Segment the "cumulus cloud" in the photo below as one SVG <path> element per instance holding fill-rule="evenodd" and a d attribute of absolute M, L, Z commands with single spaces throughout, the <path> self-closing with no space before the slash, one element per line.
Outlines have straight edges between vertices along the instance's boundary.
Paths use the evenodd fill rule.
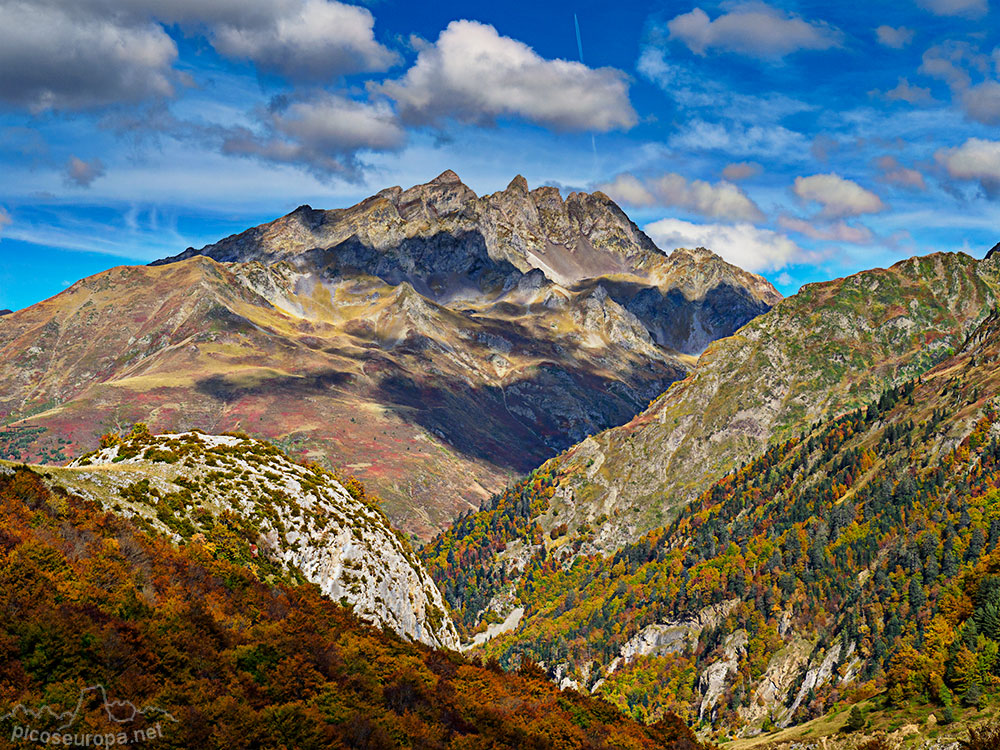
<path fill-rule="evenodd" d="M 177 46 L 161 26 L 147 21 L 121 21 L 109 13 L 107 18 L 83 14 L 73 5 L 37 5 L 15 1 L 0 4 L 0 101 L 38 113 L 53 110 L 79 110 L 101 107 L 120 102 L 130 103 L 173 95 L 176 77 L 172 68 L 177 55 Z"/>
<path fill-rule="evenodd" d="M 257 133 L 241 127 L 226 131 L 222 143 L 223 153 L 253 157 L 271 162 L 304 165 L 322 179 L 337 176 L 356 180 L 361 168 L 358 151 L 395 151 L 405 144 L 405 133 L 388 104 L 360 102 L 331 94 L 317 94 L 306 99 L 292 100 L 281 98 L 275 101 L 267 112 L 260 113 L 264 133 Z"/>
<path fill-rule="evenodd" d="M 736 185 L 723 181 L 714 184 L 701 180 L 690 180 L 678 174 L 668 173 L 641 181 L 633 175 L 626 173 L 617 176 L 612 182 L 601 184 L 598 188 L 620 202 L 636 206 L 658 206 L 682 208 L 708 217 L 750 221 L 761 221 L 765 217 L 758 206 Z"/>
<path fill-rule="evenodd" d="M 830 173 L 796 178 L 793 189 L 796 195 L 804 200 L 819 203 L 822 207 L 820 215 L 827 218 L 839 218 L 879 212 L 887 208 L 877 195 L 854 182 L 843 178 L 836 174 Z"/>
<path fill-rule="evenodd" d="M 66 165 L 66 171 L 65 176 L 68 183 L 84 188 L 89 187 L 94 180 L 105 174 L 105 169 L 101 160 L 96 158 L 90 161 L 85 161 L 72 154 Z"/>
<path fill-rule="evenodd" d="M 989 68 L 989 58 L 968 42 L 950 40 L 931 47 L 923 54 L 919 73 L 942 80 L 954 91 L 960 91 L 968 88 L 971 83 L 971 78 L 967 69 L 973 69 L 985 74 Z"/>
<path fill-rule="evenodd" d="M 958 147 L 937 150 L 934 157 L 947 171 L 951 177 L 961 180 L 978 181 L 989 194 L 996 194 L 1000 185 L 1000 142 L 976 138 L 970 138 Z"/>
<path fill-rule="evenodd" d="M 880 179 L 885 182 L 902 187 L 919 190 L 926 190 L 927 186 L 923 176 L 920 172 L 914 169 L 904 167 L 894 156 L 885 155 L 876 159 L 875 164 L 883 173 Z"/>
<path fill-rule="evenodd" d="M 881 25 L 876 30 L 876 35 L 879 43 L 885 46 L 896 49 L 901 49 L 908 45 L 912 40 L 914 36 L 914 30 L 906 27 L 893 27 L 886 25 Z"/>
<path fill-rule="evenodd" d="M 903 101 L 915 105 L 928 103 L 934 101 L 929 88 L 922 87 L 910 84 L 907 78 L 902 77 L 898 79 L 897 86 L 881 94 L 882 97 L 889 101 Z M 880 94 L 876 90 L 873 94 Z"/>
<path fill-rule="evenodd" d="M 778 59 L 800 50 L 823 50 L 840 45 L 841 32 L 825 24 L 812 23 L 761 2 L 752 2 L 739 5 L 713 20 L 700 7 L 676 17 L 667 24 L 671 39 L 680 40 L 697 54 L 703 55 L 712 48 L 764 59 Z"/>
<path fill-rule="evenodd" d="M 779 226 L 788 231 L 792 231 L 815 240 L 839 242 L 853 244 L 870 244 L 874 239 L 874 235 L 867 227 L 850 225 L 841 220 L 827 225 L 819 225 L 814 222 L 791 216 L 783 216 L 778 219 Z"/>
<path fill-rule="evenodd" d="M 1000 125 L 1000 83 L 993 81 L 987 81 L 971 87 L 961 94 L 961 103 L 968 117 L 977 122 L 988 125 Z"/>
<path fill-rule="evenodd" d="M 762 170 L 761 165 L 754 162 L 735 162 L 727 165 L 722 171 L 722 176 L 726 179 L 732 181 L 737 181 L 751 178 L 761 173 Z"/>
<path fill-rule="evenodd" d="M 399 56 L 376 41 L 374 37 L 374 18 L 368 9 L 325 0 L 306 0 L 300 3 L 276 4 L 287 9 L 266 23 L 248 23 L 245 18 L 225 20 L 213 27 L 212 44 L 220 53 L 229 57 L 251 60 L 260 68 L 277 72 L 291 79 L 302 80 L 322 80 L 348 73 L 385 70 L 398 62 Z"/>
<path fill-rule="evenodd" d="M 951 88 L 954 102 L 960 106 L 970 120 L 987 125 L 1000 125 L 1000 83 L 990 77 L 991 67 L 1000 65 L 1000 53 L 995 49 L 992 57 L 981 53 L 978 48 L 966 42 L 949 41 L 930 48 L 924 53 L 920 69 L 921 73 L 944 81 Z M 973 74 L 984 79 L 973 86 Z"/>
<path fill-rule="evenodd" d="M 493 26 L 466 20 L 451 22 L 435 43 L 421 49 L 415 63 L 402 78 L 372 88 L 396 100 L 403 121 L 420 125 L 437 125 L 449 119 L 480 125 L 492 125 L 498 118 L 516 117 L 561 131 L 606 131 L 631 128 L 638 120 L 629 100 L 627 79 L 621 71 L 611 68 L 591 69 L 578 62 L 544 59 L 525 43 L 499 34 Z"/>
<path fill-rule="evenodd" d="M 789 265 L 810 260 L 814 257 L 785 235 L 766 229 L 758 228 L 748 223 L 740 223 L 732 225 L 716 224 L 697 224 L 675 219 L 663 219 L 645 226 L 644 230 L 660 247 L 668 250 L 679 247 L 705 247 L 711 249 L 729 262 L 751 271 L 777 270 Z"/>
<path fill-rule="evenodd" d="M 324 81 L 346 73 L 386 70 L 400 60 L 398 55 L 374 40 L 374 17 L 367 9 L 330 0 L 172 0 L 166 3 L 161 0 L 3 0 L 0 4 L 0 101 L 38 113 L 50 110 L 74 111 L 169 97 L 190 78 L 174 68 L 179 51 L 163 25 L 179 25 L 185 32 L 206 37 L 222 56 L 252 61 L 260 70 L 279 73 L 291 80 Z"/>
<path fill-rule="evenodd" d="M 987 0 L 918 0 L 919 4 L 926 9 L 937 15 L 954 16 L 979 17 L 985 14 L 988 9 Z"/>

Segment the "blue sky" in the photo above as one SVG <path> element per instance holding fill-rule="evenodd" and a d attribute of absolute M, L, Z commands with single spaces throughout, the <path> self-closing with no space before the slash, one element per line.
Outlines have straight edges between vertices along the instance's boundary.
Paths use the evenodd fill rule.
<path fill-rule="evenodd" d="M 348 205 L 386 186 L 420 183 L 451 167 L 479 194 L 501 189 L 519 172 L 535 185 L 608 192 L 664 248 L 702 243 L 743 267 L 763 273 L 786 295 L 801 285 L 937 250 L 963 250 L 979 257 L 1000 239 L 1000 16 L 995 0 L 900 0 L 891 3 L 737 2 L 416 3 L 387 0 L 351 5 L 328 0 L 75 0 L 0 0 L 0 308 L 18 309 L 50 296 L 81 277 L 121 263 L 147 262 L 275 218 L 303 203 L 328 209 Z M 583 57 L 581 64 L 573 16 L 579 20 Z"/>

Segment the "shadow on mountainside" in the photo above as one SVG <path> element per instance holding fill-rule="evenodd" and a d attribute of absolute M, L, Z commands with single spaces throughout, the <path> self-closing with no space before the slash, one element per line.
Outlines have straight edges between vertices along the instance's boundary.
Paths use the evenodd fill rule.
<path fill-rule="evenodd" d="M 748 291 L 723 282 L 709 289 L 701 300 L 688 300 L 680 289 L 675 288 L 663 293 L 658 287 L 632 282 L 607 279 L 593 279 L 575 286 L 573 291 L 582 291 L 601 285 L 612 299 L 637 317 L 659 345 L 688 354 L 699 354 L 712 341 L 729 336 L 754 318 L 770 310 L 770 305 L 753 297 Z"/>
<path fill-rule="evenodd" d="M 232 404 L 245 397 L 272 394 L 283 396 L 309 396 L 321 393 L 331 388 L 346 384 L 352 380 L 352 374 L 335 370 L 325 370 L 301 375 L 276 376 L 256 381 L 216 374 L 198 380 L 195 384 L 195 390 L 227 405 Z"/>
<path fill-rule="evenodd" d="M 406 372 L 389 373 L 379 381 L 375 395 L 378 401 L 447 442 L 450 447 L 468 456 L 523 474 L 589 435 L 626 422 L 647 405 L 648 401 L 666 389 L 675 378 L 655 378 L 641 382 L 634 387 L 592 373 L 567 370 L 548 362 L 532 370 L 530 375 L 504 386 L 482 385 L 473 386 L 464 381 L 448 377 L 417 378 Z"/>

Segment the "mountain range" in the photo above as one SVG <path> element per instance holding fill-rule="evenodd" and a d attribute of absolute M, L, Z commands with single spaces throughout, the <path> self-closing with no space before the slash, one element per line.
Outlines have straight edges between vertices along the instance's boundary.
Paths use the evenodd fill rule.
<path fill-rule="evenodd" d="M 366 737 L 434 736 L 427 746 L 700 747 L 681 719 L 715 741 L 856 747 L 863 732 L 904 744 L 951 741 L 978 719 L 997 719 L 1000 648 L 1000 254 L 935 253 L 803 288 L 791 298 L 704 248 L 661 250 L 606 196 L 529 187 L 521 176 L 497 193 L 479 197 L 450 171 L 424 185 L 388 188 L 350 208 L 320 211 L 304 206 L 275 221 L 143 267 L 121 267 L 78 282 L 52 299 L 0 317 L 0 457 L 47 466 L 0 465 L 0 496 L 13 531 L 0 530 L 0 576 L 25 570 L 34 605 L 6 586 L 6 612 L 29 612 L 28 626 L 5 621 L 0 645 L 18 642 L 19 682 L 1 693 L 37 700 L 50 686 L 38 664 L 70 681 L 77 661 L 114 672 L 121 634 L 134 626 L 159 639 L 172 612 L 187 612 L 170 627 L 198 632 L 202 670 L 222 670 L 251 708 L 245 722 L 266 742 L 366 745 L 341 733 L 348 723 L 366 726 Z M 41 639 L 64 596 L 80 629 L 116 634 L 92 654 L 70 629 Z M 140 667 L 115 692 L 162 698 L 147 681 L 168 668 Z M 206 703 L 231 731 L 238 713 L 212 683 Z M 305 741 L 284 733 L 299 720 L 315 734 Z M 60 649 L 73 652 L 69 667 L 49 664 Z"/>
<path fill-rule="evenodd" d="M 380 496 L 393 523 L 420 537 L 427 537 L 546 459 L 593 433 L 627 421 L 671 383 L 685 376 L 696 355 L 712 340 L 731 333 L 781 299 L 769 283 L 702 249 L 662 252 L 603 194 L 572 193 L 564 202 L 555 188 L 529 189 L 520 176 L 500 193 L 478 197 L 450 171 L 406 191 L 392 187 L 348 209 L 323 211 L 303 207 L 276 221 L 147 267 L 120 267 L 78 282 L 49 300 L 0 318 L 0 379 L 8 385 L 0 395 L 0 457 L 28 460 L 55 460 L 88 451 L 100 433 L 142 420 L 156 432 L 201 429 L 212 433 L 236 429 L 277 442 L 292 453 L 352 471 Z"/>

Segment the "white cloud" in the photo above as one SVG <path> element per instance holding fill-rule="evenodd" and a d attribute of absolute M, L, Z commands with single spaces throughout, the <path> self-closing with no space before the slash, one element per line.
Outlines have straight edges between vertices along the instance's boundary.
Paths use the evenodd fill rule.
<path fill-rule="evenodd" d="M 754 162 L 735 162 L 727 165 L 722 171 L 722 176 L 726 179 L 732 181 L 737 181 L 750 178 L 756 176 L 761 173 L 762 169 L 761 165 Z"/>
<path fill-rule="evenodd" d="M 896 87 L 881 94 L 886 100 L 893 101 L 903 101 L 914 105 L 928 103 L 934 101 L 929 88 L 922 87 L 910 84 L 907 78 L 900 77 Z"/>
<path fill-rule="evenodd" d="M 880 179 L 885 182 L 899 186 L 923 191 L 928 188 L 922 174 L 915 169 L 903 167 L 895 157 L 890 155 L 884 155 L 876 160 L 875 164 L 883 173 Z"/>
<path fill-rule="evenodd" d="M 0 234 L 4 229 L 4 228 L 12 223 L 12 219 L 7 211 L 0 206 Z"/>
<path fill-rule="evenodd" d="M 530 47 L 517 40 L 499 35 L 494 27 L 473 21 L 452 21 L 435 43 L 422 48 L 415 63 L 402 78 L 372 88 L 396 100 L 402 118 L 407 122 L 422 125 L 434 125 L 450 119 L 472 124 L 489 125 L 504 117 L 516 117 L 561 131 L 606 131 L 631 128 L 638 120 L 629 100 L 627 79 L 621 71 L 611 68 L 591 69 L 578 62 L 544 59 Z"/>
<path fill-rule="evenodd" d="M 0 4 L 0 101 L 38 113 L 53 110 L 77 110 L 101 107 L 120 102 L 132 103 L 174 94 L 174 75 L 172 66 L 177 56 L 177 47 L 161 26 L 148 22 L 122 22 L 109 13 L 108 18 L 81 16 L 73 6 L 60 7 L 13 1 Z"/>
<path fill-rule="evenodd" d="M 305 0 L 300 3 L 275 4 L 282 12 L 265 24 L 248 24 L 246 18 L 223 20 L 213 28 L 212 45 L 222 54 L 232 58 L 249 59 L 262 69 L 276 71 L 289 78 L 299 80 L 324 80 L 347 73 L 385 70 L 398 62 L 399 56 L 376 41 L 373 33 L 374 17 L 366 8 L 325 0 Z"/>
<path fill-rule="evenodd" d="M 636 177 L 627 173 L 616 176 L 610 183 L 597 184 L 596 189 L 605 193 L 617 202 L 634 207 L 648 207 L 656 205 L 657 199 L 649 189 Z"/>
<path fill-rule="evenodd" d="M 919 4 L 936 15 L 978 17 L 986 13 L 988 9 L 987 0 L 918 0 Z"/>
<path fill-rule="evenodd" d="M 988 125 L 1000 125 L 1000 83 L 993 81 L 987 81 L 971 87 L 962 93 L 961 102 L 964 109 L 969 118 L 977 122 Z"/>
<path fill-rule="evenodd" d="M 992 192 L 1000 185 L 1000 142 L 976 138 L 970 138 L 958 147 L 938 150 L 935 154 L 935 159 L 946 169 L 950 176 L 957 179 L 978 181 L 986 188 Z"/>
<path fill-rule="evenodd" d="M 224 153 L 256 157 L 266 161 L 305 165 L 319 177 L 340 176 L 353 180 L 358 176 L 360 165 L 357 155 L 359 151 L 394 151 L 404 146 L 406 134 L 387 104 L 359 102 L 330 94 L 320 94 L 298 101 L 278 101 L 262 118 L 266 133 L 262 135 L 241 127 L 225 132 L 222 148 Z"/>
<path fill-rule="evenodd" d="M 963 91 L 971 85 L 971 78 L 966 68 L 972 69 L 984 74 L 989 70 L 989 58 L 968 42 L 949 40 L 927 49 L 922 57 L 922 62 L 918 71 L 922 74 L 945 81 L 953 91 Z"/>
<path fill-rule="evenodd" d="M 205 36 L 222 56 L 251 60 L 260 70 L 277 72 L 292 80 L 326 81 L 346 73 L 384 70 L 399 61 L 399 56 L 376 41 L 373 32 L 374 19 L 367 9 L 330 0 L 141 0 L 1 0 L 0 5 L 0 101 L 38 113 L 50 110 L 65 111 L 100 108 L 121 103 L 134 103 L 173 96 L 178 83 L 188 83 L 191 77 L 173 68 L 179 51 L 162 24 L 177 24 L 192 35 Z"/>
<path fill-rule="evenodd" d="M 729 262 L 750 271 L 778 270 L 791 264 L 810 260 L 814 257 L 785 235 L 766 229 L 758 228 L 748 223 L 740 223 L 732 225 L 716 224 L 697 224 L 675 219 L 663 219 L 645 226 L 644 230 L 658 246 L 668 251 L 678 247 L 705 247 L 712 250 Z"/>
<path fill-rule="evenodd" d="M 704 55 L 711 48 L 767 59 L 777 59 L 800 50 L 825 50 L 840 44 L 841 33 L 826 24 L 812 23 L 761 2 L 752 2 L 739 5 L 712 21 L 701 7 L 676 17 L 667 24 L 671 39 L 681 40 L 696 54 Z"/>
<path fill-rule="evenodd" d="M 908 45 L 912 40 L 914 36 L 914 30 L 906 27 L 893 27 L 886 25 L 881 25 L 876 29 L 876 33 L 879 43 L 885 46 L 896 49 L 901 49 Z"/>
<path fill-rule="evenodd" d="M 104 165 L 100 159 L 96 158 L 90 161 L 85 161 L 72 154 L 66 165 L 66 172 L 65 176 L 68 183 L 81 187 L 89 187 L 94 180 L 104 175 L 105 171 Z"/>
<path fill-rule="evenodd" d="M 804 200 L 816 202 L 822 205 L 821 217 L 836 218 L 879 212 L 887 208 L 877 195 L 854 182 L 831 173 L 814 175 L 807 177 L 796 177 L 793 189 L 796 195 Z"/>
<path fill-rule="evenodd" d="M 990 126 L 1000 124 L 1000 82 L 991 78 L 991 68 L 1000 66 L 1000 48 L 994 49 L 991 56 L 981 53 L 979 48 L 967 42 L 950 40 L 926 50 L 919 72 L 946 82 L 952 91 L 954 103 L 960 106 L 970 120 Z M 973 75 L 982 78 L 981 82 L 973 85 Z"/>
<path fill-rule="evenodd" d="M 616 200 L 636 206 L 650 206 L 679 207 L 707 217 L 749 221 L 762 221 L 764 216 L 754 201 L 740 188 L 732 183 L 721 181 L 714 184 L 701 180 L 689 180 L 681 175 L 673 173 L 667 173 L 641 181 L 632 175 L 627 173 L 617 176 L 612 182 L 599 185 L 598 188 Z"/>
<path fill-rule="evenodd" d="M 787 159 L 790 154 L 800 154 L 809 150 L 809 141 L 803 134 L 780 125 L 747 125 L 734 122 L 721 123 L 694 119 L 670 138 L 669 145 L 674 149 L 691 152 L 719 151 L 731 156 L 739 155 L 761 158 L 776 158 Z"/>
<path fill-rule="evenodd" d="M 841 220 L 828 225 L 819 225 L 814 222 L 791 216 L 783 216 L 778 219 L 779 226 L 788 231 L 792 231 L 815 240 L 828 241 L 856 244 L 869 244 L 874 240 L 874 235 L 867 227 L 850 225 Z"/>
<path fill-rule="evenodd" d="M 666 57 L 662 49 L 651 45 L 647 45 L 643 48 L 636 66 L 637 71 L 646 78 L 657 85 L 665 91 L 669 91 L 676 88 L 678 84 L 687 86 L 694 82 L 685 68 L 667 62 Z"/>

